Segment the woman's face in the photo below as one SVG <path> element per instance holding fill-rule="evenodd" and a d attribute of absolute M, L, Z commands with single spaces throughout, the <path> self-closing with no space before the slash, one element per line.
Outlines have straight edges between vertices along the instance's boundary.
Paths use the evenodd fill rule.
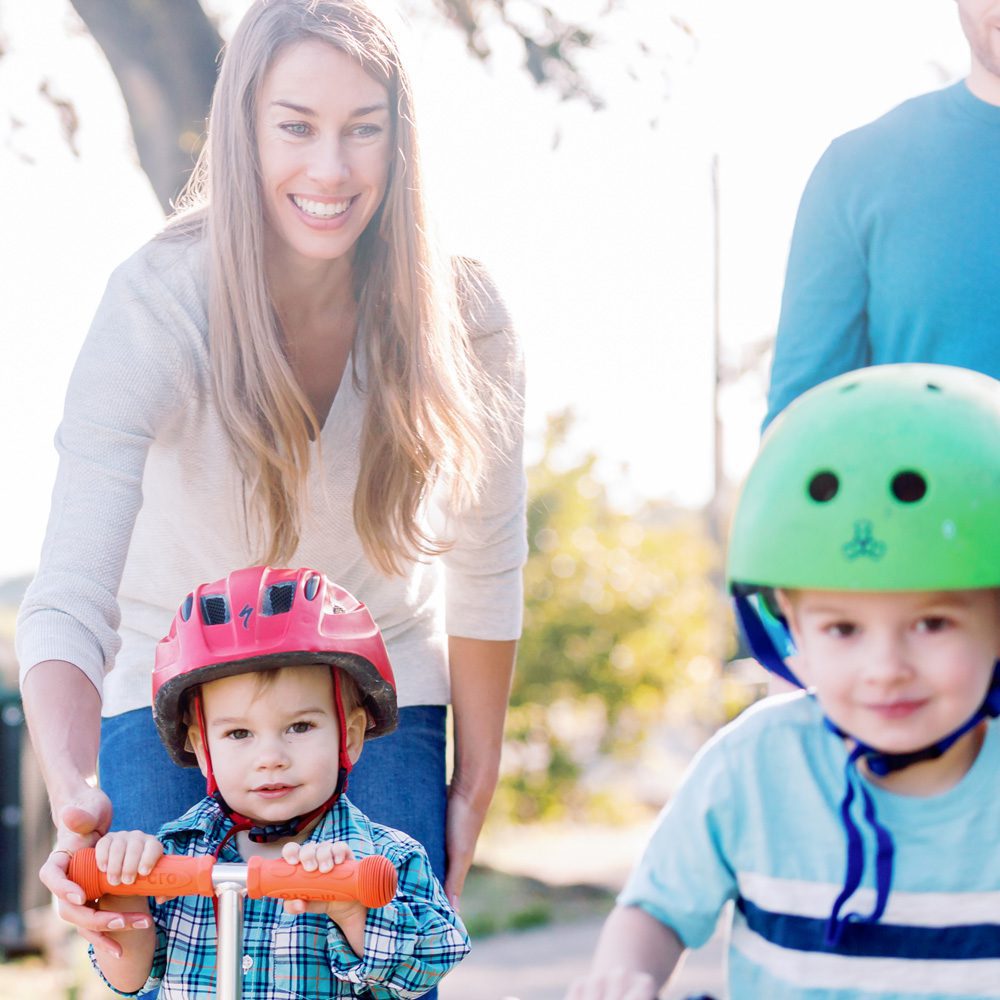
<path fill-rule="evenodd" d="M 391 158 L 392 126 L 386 88 L 366 73 L 357 62 L 336 47 L 318 40 L 309 40 L 285 47 L 278 55 L 265 76 L 258 99 L 256 127 L 265 218 L 279 252 L 286 254 L 293 267 L 307 261 L 329 261 L 350 255 L 358 239 L 384 199 Z"/>

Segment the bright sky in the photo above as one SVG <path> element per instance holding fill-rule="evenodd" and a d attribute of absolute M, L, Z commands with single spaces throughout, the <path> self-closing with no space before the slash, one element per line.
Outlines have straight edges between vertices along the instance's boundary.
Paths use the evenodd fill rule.
<path fill-rule="evenodd" d="M 611 100 L 602 114 L 538 91 L 516 67 L 518 54 L 501 48 L 495 66 L 483 67 L 466 58 L 460 40 L 421 20 L 412 20 L 402 40 L 412 59 L 433 207 L 447 248 L 485 261 L 506 296 L 524 339 L 529 371 L 528 430 L 536 443 L 547 414 L 570 405 L 578 415 L 576 445 L 599 453 L 622 504 L 651 496 L 700 505 L 711 492 L 712 268 L 711 161 L 720 159 L 722 332 L 726 352 L 736 358 L 745 345 L 773 333 L 794 212 L 809 170 L 832 137 L 870 120 L 905 98 L 965 75 L 968 57 L 952 2 L 940 0 L 628 0 L 632 14 L 604 24 L 615 37 L 637 29 L 656 51 L 667 54 L 668 94 L 654 83 L 660 66 L 642 66 L 639 83 L 627 83 L 621 52 L 612 46 L 592 60 L 595 83 Z M 135 163 L 120 95 L 98 48 L 75 24 L 67 0 L 0 0 L 0 31 L 6 52 L 0 60 L 0 254 L 5 278 L 0 303 L 0 421 L 5 490 L 0 501 L 0 579 L 35 568 L 56 464 L 52 441 L 69 372 L 111 269 L 155 232 L 161 220 L 157 204 Z M 764 385 L 752 376 L 726 394 L 726 470 L 741 476 L 755 449 Z M 56 112 L 37 92 L 45 79 L 52 94 L 72 99 L 80 117 L 77 158 L 62 141 Z M 246 0 L 206 0 L 206 7 L 223 15 L 226 35 Z M 694 40 L 669 27 L 667 8 L 691 24 Z"/>

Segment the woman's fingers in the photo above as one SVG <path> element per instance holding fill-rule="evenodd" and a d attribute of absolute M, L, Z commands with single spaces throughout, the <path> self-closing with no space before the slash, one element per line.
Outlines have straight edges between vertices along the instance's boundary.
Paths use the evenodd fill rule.
<path fill-rule="evenodd" d="M 134 930 L 140 922 L 144 922 L 145 926 L 149 926 L 149 914 L 136 914 L 123 913 L 111 910 L 99 910 L 86 906 L 80 906 L 60 901 L 58 907 L 58 913 L 62 919 L 75 926 L 81 935 L 96 948 L 116 957 L 121 957 L 122 949 L 116 941 L 106 934 L 110 931 Z"/>
<path fill-rule="evenodd" d="M 68 866 L 71 855 L 69 851 L 57 847 L 48 857 L 39 871 L 39 877 L 43 884 L 60 900 L 64 900 L 72 904 L 81 905 L 85 902 L 81 888 L 69 879 L 67 874 Z"/>
<path fill-rule="evenodd" d="M 59 812 L 58 824 L 60 829 L 60 834 L 65 834 L 74 840 L 73 844 L 63 843 L 59 845 L 74 850 L 79 847 L 92 846 L 100 835 L 106 833 L 110 826 L 112 815 L 111 802 L 100 788 L 84 787 L 71 803 L 64 806 Z"/>

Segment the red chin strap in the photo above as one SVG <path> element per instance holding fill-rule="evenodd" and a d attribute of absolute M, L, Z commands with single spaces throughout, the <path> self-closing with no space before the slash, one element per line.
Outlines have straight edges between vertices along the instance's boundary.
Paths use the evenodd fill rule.
<path fill-rule="evenodd" d="M 226 802 L 215 779 L 204 716 L 201 687 L 195 689 L 194 698 L 195 712 L 206 763 L 207 795 L 215 799 L 234 825 L 219 846 L 216 857 L 231 836 L 242 830 L 249 830 L 249 840 L 258 843 L 271 842 L 297 835 L 315 819 L 330 808 L 346 790 L 350 771 L 353 765 L 347 750 L 346 721 L 341 690 L 339 669 L 331 668 L 334 691 L 334 702 L 339 728 L 338 779 L 332 795 L 320 805 L 307 813 L 276 824 L 259 824 L 255 821 L 234 811 Z"/>

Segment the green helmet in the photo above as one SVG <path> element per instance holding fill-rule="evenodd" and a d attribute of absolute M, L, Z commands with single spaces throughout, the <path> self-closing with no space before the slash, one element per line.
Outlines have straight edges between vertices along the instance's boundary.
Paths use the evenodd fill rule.
<path fill-rule="evenodd" d="M 962 368 L 925 364 L 892 364 L 856 370 L 827 381 L 798 398 L 771 426 L 742 490 L 732 525 L 727 570 L 729 586 L 740 591 L 775 587 L 872 592 L 970 589 L 1000 586 L 1000 381 Z"/>

